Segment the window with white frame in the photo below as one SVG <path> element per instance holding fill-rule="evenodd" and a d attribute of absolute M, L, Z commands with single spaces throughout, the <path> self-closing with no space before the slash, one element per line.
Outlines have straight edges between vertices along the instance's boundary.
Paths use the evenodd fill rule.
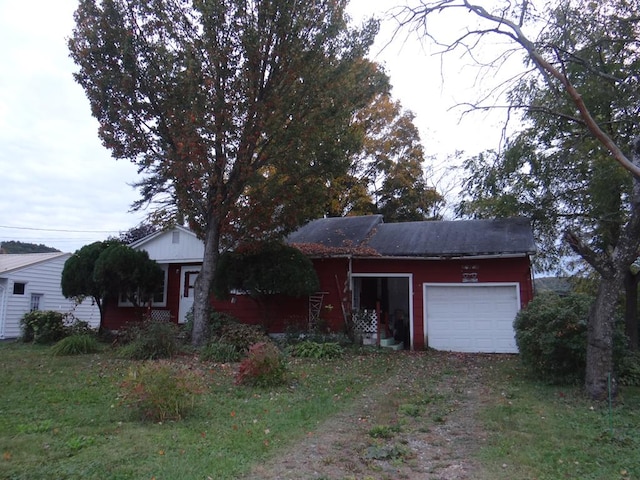
<path fill-rule="evenodd" d="M 140 292 L 134 292 L 133 294 L 137 304 L 141 306 L 149 304 L 149 300 L 151 300 L 151 306 L 158 307 L 165 307 L 166 305 L 167 284 L 168 266 L 166 265 L 160 265 L 163 271 L 162 283 L 159 289 L 155 292 L 153 294 L 151 299 L 147 298 L 141 298 Z M 118 306 L 129 307 L 134 305 L 130 297 L 126 293 L 122 292 L 118 299 Z"/>
<path fill-rule="evenodd" d="M 41 310 L 41 309 L 43 294 L 36 293 L 32 293 L 30 299 L 30 311 L 36 311 Z"/>

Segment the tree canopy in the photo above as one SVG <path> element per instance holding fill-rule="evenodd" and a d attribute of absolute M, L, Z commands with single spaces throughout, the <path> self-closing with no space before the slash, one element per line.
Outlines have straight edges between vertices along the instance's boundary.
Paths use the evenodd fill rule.
<path fill-rule="evenodd" d="M 122 294 L 137 307 L 161 286 L 164 278 L 164 272 L 155 261 L 150 260 L 146 252 L 134 250 L 115 240 L 106 240 L 92 243 L 84 246 L 73 254 L 64 264 L 61 280 L 62 293 L 66 298 L 87 297 L 93 298 L 100 311 L 100 328 L 102 329 L 105 301 L 110 296 L 118 298 Z"/>
<path fill-rule="evenodd" d="M 163 286 L 164 272 L 156 262 L 150 259 L 148 253 L 143 250 L 136 250 L 121 244 L 112 244 L 104 250 L 96 260 L 93 271 L 93 280 L 106 294 L 119 296 L 126 299 L 135 307 L 140 307 L 150 302 L 157 291 Z"/>
<path fill-rule="evenodd" d="M 182 216 L 205 243 L 203 265 L 194 290 L 194 344 L 203 343 L 208 315 L 208 296 L 225 228 L 241 225 L 235 206 L 276 173 L 286 173 L 280 191 L 287 194 L 289 185 L 299 185 L 309 194 L 347 160 L 350 145 L 350 122 L 355 111 L 366 105 L 375 94 L 388 88 L 386 75 L 365 57 L 378 28 L 372 21 L 357 30 L 348 28 L 345 13 L 346 0 L 259 0 L 182 1 L 172 0 L 81 0 L 75 15 L 75 29 L 69 41 L 71 56 L 80 69 L 75 76 L 89 98 L 93 116 L 100 122 L 99 135 L 114 157 L 132 160 L 144 176 L 138 185 L 142 196 L 136 207 L 152 204 L 159 218 Z"/>
<path fill-rule="evenodd" d="M 357 112 L 354 121 L 354 126 L 362 137 L 362 147 L 353 154 L 348 171 L 343 175 L 332 179 L 329 185 L 329 197 L 326 212 L 329 216 L 382 214 L 387 222 L 411 221 L 437 219 L 444 199 L 434 188 L 428 185 L 424 169 L 425 157 L 418 130 L 414 123 L 414 116 L 412 112 L 403 109 L 399 101 L 393 101 L 389 93 L 381 93 L 375 97 L 371 103 Z"/>
<path fill-rule="evenodd" d="M 317 291 L 319 287 L 319 281 L 311 260 L 297 249 L 278 242 L 269 242 L 225 253 L 221 256 L 214 283 L 214 293 L 219 299 L 227 298 L 232 290 L 241 291 L 255 297 L 260 297 L 278 294 L 296 297 L 305 296 Z"/>
<path fill-rule="evenodd" d="M 52 247 L 49 247 L 43 244 L 37 244 L 25 242 L 17 241 L 4 241 L 0 243 L 0 254 L 4 253 L 9 254 L 17 254 L 40 253 L 59 252 L 59 250 Z"/>
<path fill-rule="evenodd" d="M 268 323 L 269 317 L 267 306 L 268 297 L 278 294 L 294 297 L 307 296 L 319 290 L 319 280 L 311 260 L 298 249 L 279 242 L 266 242 L 242 247 L 235 251 L 222 253 L 213 283 L 213 291 L 215 296 L 221 299 L 227 299 L 232 291 L 239 291 L 249 295 L 254 299 L 262 310 L 264 323 Z"/>

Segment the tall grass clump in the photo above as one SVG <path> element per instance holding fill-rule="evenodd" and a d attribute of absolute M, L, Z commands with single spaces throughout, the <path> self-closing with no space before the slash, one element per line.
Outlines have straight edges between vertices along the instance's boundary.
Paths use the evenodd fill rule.
<path fill-rule="evenodd" d="M 198 398 L 206 390 L 202 373 L 186 366 L 161 360 L 159 361 L 149 361 L 139 365 L 131 367 L 126 378 L 120 385 L 120 398 L 121 404 L 130 409 L 139 418 L 146 421 L 162 422 L 169 420 L 180 420 L 190 413 L 195 406 Z"/>
<path fill-rule="evenodd" d="M 94 353 L 99 351 L 99 343 L 94 335 L 90 334 L 76 334 L 64 338 L 58 342 L 52 347 L 51 351 L 54 356 L 75 355 Z"/>

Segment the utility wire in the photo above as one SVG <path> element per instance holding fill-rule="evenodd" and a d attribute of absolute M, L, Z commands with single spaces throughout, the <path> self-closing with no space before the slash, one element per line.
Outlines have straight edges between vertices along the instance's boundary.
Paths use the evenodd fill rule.
<path fill-rule="evenodd" d="M 30 227 L 18 227 L 14 226 L 0 225 L 0 229 L 1 228 L 37 231 L 52 232 L 79 233 L 108 233 L 119 232 L 119 230 L 81 230 L 59 229 L 49 229 Z"/>

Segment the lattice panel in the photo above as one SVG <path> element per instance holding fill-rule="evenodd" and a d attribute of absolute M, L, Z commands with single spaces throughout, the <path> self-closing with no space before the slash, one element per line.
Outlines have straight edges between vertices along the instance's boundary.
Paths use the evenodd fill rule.
<path fill-rule="evenodd" d="M 375 311 L 369 311 L 365 310 L 365 311 L 355 313 L 353 316 L 353 328 L 356 333 L 365 334 L 370 334 L 377 333 L 377 315 Z"/>
<path fill-rule="evenodd" d="M 156 321 L 164 321 L 169 322 L 171 319 L 171 315 L 169 310 L 151 310 L 150 314 L 151 318 L 151 320 Z"/>

